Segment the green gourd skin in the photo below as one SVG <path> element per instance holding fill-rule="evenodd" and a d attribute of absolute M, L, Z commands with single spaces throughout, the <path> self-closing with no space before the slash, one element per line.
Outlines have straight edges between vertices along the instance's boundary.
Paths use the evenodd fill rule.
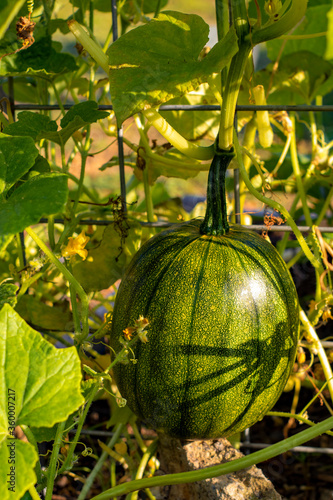
<path fill-rule="evenodd" d="M 299 331 L 299 307 L 295 286 L 282 258 L 271 244 L 256 233 L 235 225 L 230 227 L 226 223 L 226 207 L 221 228 L 208 209 L 205 220 L 194 220 L 180 224 L 160 233 L 145 243 L 133 259 L 121 283 L 116 299 L 113 317 L 110 344 L 117 353 L 123 346 L 119 341 L 124 329 L 133 325 L 141 315 L 149 320 L 147 343 L 137 342 L 133 348 L 137 363 L 115 364 L 113 374 L 121 394 L 127 401 L 128 406 L 147 426 L 171 436 L 187 439 L 209 439 L 229 436 L 245 429 L 261 419 L 273 406 L 282 392 L 294 363 Z M 224 172 L 231 158 L 225 158 Z M 211 199 L 208 181 L 208 204 Z"/>

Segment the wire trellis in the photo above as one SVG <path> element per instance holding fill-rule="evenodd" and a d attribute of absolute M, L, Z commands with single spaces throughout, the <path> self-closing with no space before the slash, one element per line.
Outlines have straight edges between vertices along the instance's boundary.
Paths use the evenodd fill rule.
<path fill-rule="evenodd" d="M 237 105 L 236 109 L 236 113 L 242 111 L 258 111 L 262 110 L 273 111 L 300 112 L 333 112 L 333 105 L 266 105 L 262 106 L 249 104 L 250 105 Z M 30 110 L 33 111 L 60 111 L 61 108 L 56 104 L 46 105 L 15 103 L 14 84 L 14 77 L 8 77 L 8 96 L 11 109 L 14 119 L 16 111 Z M 117 132 L 120 182 L 120 191 L 123 202 L 122 201 L 123 210 L 126 210 L 126 194 L 125 171 L 123 140 L 123 130 L 121 126 Z M 159 109 L 162 111 L 220 111 L 220 105 L 161 105 Z M 240 447 L 244 449 L 245 453 L 255 450 L 266 448 L 271 445 L 263 443 L 252 443 L 250 437 L 250 429 L 247 429 L 244 434 L 244 440 L 240 443 Z M 289 451 L 307 453 L 319 453 L 333 455 L 333 448 L 322 448 L 310 446 L 297 446 Z M 285 232 L 292 231 L 291 226 L 281 225 L 273 225 L 269 227 L 260 225 L 245 225 L 246 228 L 258 231 L 272 231 Z M 113 36 L 113 42 L 118 38 L 117 17 L 117 9 L 116 0 L 110 0 L 112 7 L 111 12 L 112 16 Z M 114 220 L 105 220 L 85 219 L 78 222 L 81 225 L 88 225 L 105 226 L 113 224 Z M 239 172 L 237 168 L 234 171 L 234 191 L 235 207 L 240 206 L 239 197 Z M 164 227 L 169 227 L 171 223 L 163 221 L 149 222 L 140 222 L 143 226 L 163 228 Z M 112 432 L 104 431 L 84 430 L 82 432 L 91 436 L 111 436 Z M 113 111 L 112 105 L 100 105 L 97 107 L 101 110 Z M 308 226 L 297 226 L 302 233 L 310 232 L 312 228 Z M 317 228 L 322 232 L 333 233 L 333 227 L 322 227 Z M 63 109 L 68 110 L 75 104 L 62 104 Z M 55 219 L 54 223 L 65 224 L 65 219 Z M 42 218 L 39 223 L 48 223 L 48 218 Z M 240 223 L 240 214 L 236 214 L 236 222 Z M 325 344 L 332 344 L 330 341 Z"/>

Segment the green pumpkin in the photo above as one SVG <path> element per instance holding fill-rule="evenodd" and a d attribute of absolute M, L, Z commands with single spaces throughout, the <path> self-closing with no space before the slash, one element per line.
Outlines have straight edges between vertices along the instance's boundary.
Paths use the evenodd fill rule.
<path fill-rule="evenodd" d="M 114 376 L 121 394 L 127 401 L 129 407 L 147 426 L 171 436 L 188 439 L 226 437 L 247 428 L 262 418 L 278 399 L 285 385 L 294 362 L 299 330 L 299 307 L 295 287 L 285 264 L 274 247 L 259 235 L 235 225 L 229 228 L 226 219 L 224 184 L 224 174 L 232 156 L 225 153 L 216 155 L 212 164 L 208 186 L 208 207 L 204 221 L 195 220 L 172 227 L 156 236 L 143 245 L 132 261 L 120 286 L 115 303 L 111 336 L 111 347 L 118 353 L 123 346 L 119 340 L 127 326 L 132 327 L 141 315 L 149 320 L 147 344 L 139 341 L 132 347 L 137 362 L 118 363 L 114 368 Z M 218 184 L 220 191 L 214 193 Z"/>

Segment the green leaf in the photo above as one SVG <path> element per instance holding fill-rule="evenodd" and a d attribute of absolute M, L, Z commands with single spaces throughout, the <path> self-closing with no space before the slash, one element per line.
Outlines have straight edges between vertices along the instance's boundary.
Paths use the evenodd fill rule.
<path fill-rule="evenodd" d="M 316 38 L 283 40 L 283 39 L 274 40 L 267 42 L 267 56 L 273 61 L 275 61 L 279 55 L 282 44 L 284 45 L 283 52 L 283 56 L 294 52 L 303 51 L 309 51 L 319 56 L 324 57 L 326 50 L 326 36 L 321 36 Z M 327 14 L 330 8 L 330 5 L 324 4 L 314 6 L 307 9 L 306 15 L 304 20 L 297 29 L 291 35 L 306 35 L 326 32 L 328 23 Z"/>
<path fill-rule="evenodd" d="M 26 443 L 18 439 L 9 438 L 3 440 L 0 445 L 0 463 L 2 464 L 0 468 L 0 495 L 3 500 L 20 500 L 25 492 L 36 483 L 36 476 L 34 470 L 35 465 L 38 459 L 37 453 L 34 448 L 30 443 Z M 15 456 L 15 463 L 9 463 L 13 458 L 13 452 Z M 14 490 L 8 489 L 14 487 Z M 14 470 L 10 468 L 14 466 Z M 10 482 L 12 477 L 12 485 Z M 8 475 L 12 473 L 12 476 Z"/>
<path fill-rule="evenodd" d="M 59 305 L 55 305 L 52 307 L 40 301 L 40 299 L 31 295 L 23 295 L 20 299 L 15 309 L 21 317 L 35 328 L 39 328 L 43 330 L 60 331 L 72 331 L 73 327 L 73 321 L 71 313 L 69 309 L 69 305 L 66 301 Z"/>
<path fill-rule="evenodd" d="M 61 53 L 56 49 L 61 48 L 61 44 L 53 43 L 50 37 L 44 37 L 34 43 L 28 48 L 14 54 L 6 56 L 1 60 L 0 71 L 0 76 L 32 75 L 51 80 L 60 74 L 68 72 L 74 72 L 77 68 L 75 58 L 69 54 Z M 7 44 L 0 44 L 0 55 L 5 54 L 12 51 Z"/>
<path fill-rule="evenodd" d="M 67 176 L 63 174 L 53 173 L 48 173 L 35 176 L 17 188 L 7 200 L 0 202 L 0 251 L 4 250 L 7 245 L 15 234 L 23 230 L 27 227 L 38 222 L 42 216 L 46 216 L 58 213 L 62 211 L 67 200 L 68 191 L 67 184 Z"/>
<path fill-rule="evenodd" d="M 10 187 L 27 172 L 33 166 L 38 155 L 38 151 L 34 144 L 34 141 L 28 137 L 13 137 L 0 133 L 0 193 L 7 192 Z"/>
<path fill-rule="evenodd" d="M 333 65 L 319 56 L 307 51 L 299 51 L 299 52 L 288 54 L 280 60 L 279 67 L 279 71 L 275 73 L 273 80 L 271 78 L 272 72 L 275 68 L 272 64 L 263 70 L 254 75 L 255 84 L 259 83 L 268 88 L 272 80 L 274 85 L 271 85 L 268 103 L 281 104 L 285 104 L 285 102 L 291 102 L 294 104 L 311 103 L 314 98 L 318 95 L 324 96 L 333 90 Z"/>
<path fill-rule="evenodd" d="M 4 132 L 7 134 L 15 136 L 26 136 L 30 137 L 36 142 L 44 132 L 52 132 L 57 131 L 58 126 L 55 121 L 51 120 L 49 116 L 43 115 L 35 112 L 27 111 L 23 111 L 17 114 L 17 121 L 5 127 Z M 18 141 L 22 141 L 21 137 Z"/>
<path fill-rule="evenodd" d="M 0 312 L 0 349 L 2 360 L 0 370 L 1 374 L 0 379 L 2 397 L 0 401 L 0 432 L 7 433 L 8 425 L 7 396 L 11 390 L 15 392 L 15 424 L 39 427 L 52 427 L 55 423 L 63 421 L 83 404 L 84 400 L 80 392 L 81 376 L 80 360 L 75 348 L 57 349 L 42 338 L 40 334 L 27 325 L 24 321 L 7 303 Z"/>
<path fill-rule="evenodd" d="M 62 119 L 60 123 L 62 128 L 59 132 L 41 132 L 38 137 L 42 137 L 57 143 L 59 144 L 67 142 L 74 132 L 87 125 L 96 122 L 100 119 L 106 118 L 110 112 L 99 110 L 98 105 L 95 101 L 87 101 L 75 105 L 70 109 Z"/>
<path fill-rule="evenodd" d="M 17 292 L 19 287 L 13 283 L 10 282 L 10 278 L 1 283 L 0 286 L 0 308 L 1 310 L 5 303 L 6 303 L 10 304 L 13 308 L 16 304 L 17 300 L 16 296 L 16 292 Z"/>
<path fill-rule="evenodd" d="M 137 223 L 131 223 L 128 229 L 126 229 L 127 235 L 125 239 L 122 238 L 120 228 L 116 230 L 113 224 L 106 227 L 101 242 L 98 247 L 89 251 L 88 258 L 84 261 L 77 264 L 73 267 L 73 273 L 87 292 L 96 291 L 108 288 L 118 280 L 122 278 L 124 272 L 132 257 L 139 247 L 141 239 L 141 226 Z"/>
<path fill-rule="evenodd" d="M 60 123 L 62 128 L 59 130 L 56 122 L 52 120 L 47 116 L 29 111 L 23 111 L 18 114 L 18 121 L 12 124 L 8 125 L 5 129 L 6 134 L 21 136 L 29 136 L 36 141 L 43 139 L 47 139 L 58 144 L 65 144 L 74 132 L 87 125 L 109 116 L 109 112 L 98 109 L 98 104 L 94 101 L 86 101 L 79 104 L 74 105 L 64 116 Z"/>
<path fill-rule="evenodd" d="M 125 34 L 112 44 L 108 52 L 110 63 L 110 78 L 112 101 L 118 122 L 122 123 L 125 119 L 145 108 L 155 107 L 177 96 L 183 95 L 195 89 L 212 74 L 218 72 L 229 63 L 232 57 L 238 50 L 237 39 L 234 29 L 231 29 L 224 39 L 217 43 L 205 58 L 199 61 L 199 55 L 208 40 L 209 27 L 199 16 L 189 15 L 171 11 L 165 11 L 147 24 L 134 29 Z"/>

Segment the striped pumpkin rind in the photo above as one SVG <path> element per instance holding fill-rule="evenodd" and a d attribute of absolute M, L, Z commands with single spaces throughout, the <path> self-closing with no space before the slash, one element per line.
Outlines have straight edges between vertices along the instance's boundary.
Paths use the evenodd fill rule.
<path fill-rule="evenodd" d="M 121 393 L 134 413 L 149 427 L 172 436 L 189 439 L 226 437 L 247 428 L 262 418 L 278 399 L 286 383 L 295 359 L 299 327 L 299 307 L 295 286 L 282 258 L 271 244 L 255 233 L 233 225 L 225 236 L 200 235 L 200 220 L 195 220 L 164 231 L 147 242 L 134 257 L 119 288 L 114 309 L 111 336 L 111 347 L 118 353 L 122 347 L 119 341 L 125 328 L 132 326 L 141 315 L 149 319 L 148 343 L 139 342 L 133 347 L 137 363 L 117 364 L 114 369 L 114 376 Z"/>

